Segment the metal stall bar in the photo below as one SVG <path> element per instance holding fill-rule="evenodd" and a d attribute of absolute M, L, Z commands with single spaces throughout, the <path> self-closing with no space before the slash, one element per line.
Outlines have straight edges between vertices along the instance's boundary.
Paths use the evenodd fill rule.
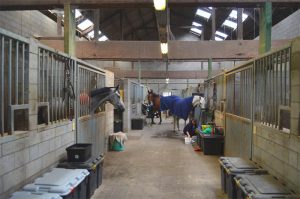
<path fill-rule="evenodd" d="M 2 34 L 1 41 L 1 73 L 1 78 L 0 96 L 1 94 L 0 99 L 1 100 L 0 107 L 0 114 L 1 118 L 0 122 L 0 133 L 3 137 L 4 131 L 4 52 L 5 40 L 3 35 Z"/>
<path fill-rule="evenodd" d="M 19 80 L 18 76 L 19 60 L 19 41 L 16 41 L 15 57 L 15 81 L 14 79 L 15 83 L 15 104 L 18 104 L 18 78 Z"/>
<path fill-rule="evenodd" d="M 22 43 L 22 104 L 25 104 L 25 45 L 26 44 Z"/>
<path fill-rule="evenodd" d="M 55 112 L 55 122 L 57 122 L 59 118 L 58 107 L 58 91 L 59 93 L 58 88 L 58 75 L 59 71 L 58 73 L 59 63 L 59 57 L 57 54 L 57 57 L 55 67 L 55 104 L 54 108 Z"/>
<path fill-rule="evenodd" d="M 54 111 L 53 109 L 54 99 L 53 95 L 54 97 L 54 69 L 55 61 L 53 53 L 51 53 L 51 68 L 50 72 L 51 76 L 51 84 L 50 82 L 51 88 L 51 95 L 49 103 L 50 103 L 51 111 L 50 109 L 51 116 L 50 120 L 52 124 L 54 120 Z"/>
<path fill-rule="evenodd" d="M 10 109 L 12 104 L 11 105 L 12 97 L 12 65 L 12 39 L 9 39 L 9 43 L 8 60 L 8 105 L 9 109 Z M 11 111 L 9 110 L 8 114 L 8 118 L 10 118 L 7 120 L 8 124 L 8 131 L 9 133 L 13 132 L 13 124 L 11 123 L 12 119 L 11 117 L 12 117 Z"/>
<path fill-rule="evenodd" d="M 288 64 L 289 62 L 288 67 L 288 71 L 287 75 L 288 73 L 288 78 L 289 82 L 287 86 L 288 86 L 288 93 L 289 95 L 288 104 L 286 104 L 286 106 L 290 106 L 291 104 L 291 76 L 290 78 L 291 71 L 291 67 L 290 69 L 291 62 L 290 64 L 291 60 L 291 48 L 288 48 L 288 60 L 289 60 Z"/>
<path fill-rule="evenodd" d="M 288 63 L 287 65 L 288 55 L 288 48 L 285 52 L 285 58 L 284 73 L 284 86 L 285 84 L 284 89 L 284 105 L 287 105 L 287 99 L 286 95 L 287 91 L 287 71 Z"/>
<path fill-rule="evenodd" d="M 271 118 L 270 123 L 271 125 L 269 126 L 273 127 L 274 121 L 274 113 L 273 115 L 274 103 L 275 99 L 274 98 L 274 60 L 273 62 L 274 58 L 274 54 L 270 54 L 272 55 L 269 55 L 270 67 L 270 92 L 271 90 L 270 95 L 271 101 L 270 110 L 270 114 Z"/>
<path fill-rule="evenodd" d="M 50 60 L 51 52 L 48 52 L 47 55 L 47 64 L 45 70 L 45 78 L 46 84 L 45 82 L 46 86 L 46 93 L 45 100 L 46 102 L 50 102 L 49 93 L 49 74 L 50 64 Z M 48 114 L 49 116 L 49 111 Z M 49 122 L 49 117 L 48 120 Z"/>
<path fill-rule="evenodd" d="M 283 83 L 282 79 L 283 75 L 282 76 L 283 68 L 283 57 L 284 51 L 280 51 L 280 71 L 279 69 L 280 77 L 280 105 L 284 104 L 283 103 L 283 93 L 282 95 L 283 91 Z"/>
<path fill-rule="evenodd" d="M 274 84 L 275 90 L 275 94 L 274 92 L 275 98 L 275 110 L 274 108 L 275 114 L 275 128 L 279 128 L 278 123 L 278 111 L 277 111 L 279 106 L 278 95 L 278 68 L 279 68 L 278 65 L 279 59 L 278 61 L 279 56 L 277 55 L 281 52 L 276 52 L 275 55 L 276 55 L 275 64 L 276 68 L 275 66 L 275 72 L 274 70 L 275 76 L 275 86 Z"/>

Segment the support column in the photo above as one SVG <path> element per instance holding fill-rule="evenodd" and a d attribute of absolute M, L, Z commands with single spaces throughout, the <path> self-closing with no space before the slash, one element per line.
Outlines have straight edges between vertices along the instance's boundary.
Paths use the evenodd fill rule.
<path fill-rule="evenodd" d="M 262 8 L 260 8 L 260 12 L 259 31 L 259 53 L 262 54 L 269 51 L 271 48 L 271 37 L 272 19 L 272 3 L 270 2 L 266 2 Z"/>
<path fill-rule="evenodd" d="M 212 60 L 210 57 L 208 60 L 208 78 L 207 76 L 208 79 L 212 77 Z"/>
<path fill-rule="evenodd" d="M 99 38 L 99 33 L 100 27 L 99 29 L 100 23 L 100 10 L 98 9 L 96 10 L 94 10 L 93 14 L 94 14 L 93 18 L 94 28 L 93 27 L 94 31 L 94 36 L 93 40 L 96 40 L 96 42 Z"/>
<path fill-rule="evenodd" d="M 139 60 L 138 65 L 139 63 L 138 70 L 138 82 L 140 85 L 141 81 L 141 64 Z"/>
<path fill-rule="evenodd" d="M 212 27 L 211 40 L 215 40 L 216 25 L 216 19 L 215 8 L 212 8 L 211 14 L 212 22 Z"/>
<path fill-rule="evenodd" d="M 57 36 L 62 36 L 62 21 L 63 17 L 61 13 L 57 13 Z"/>
<path fill-rule="evenodd" d="M 72 8 L 70 4 L 66 4 L 65 6 L 64 4 L 64 52 L 70 55 L 75 56 L 76 43 L 75 40 L 76 27 L 75 18 L 75 10 L 72 10 Z"/>
<path fill-rule="evenodd" d="M 238 8 L 237 11 L 237 40 L 243 40 L 243 8 Z"/>

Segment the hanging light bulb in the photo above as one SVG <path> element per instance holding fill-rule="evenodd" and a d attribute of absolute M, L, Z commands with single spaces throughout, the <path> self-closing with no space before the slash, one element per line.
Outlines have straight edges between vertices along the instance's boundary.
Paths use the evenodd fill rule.
<path fill-rule="evenodd" d="M 167 9 L 166 8 L 166 0 L 154 0 L 154 4 L 155 10 L 160 11 Z"/>
<path fill-rule="evenodd" d="M 163 54 L 167 54 L 168 52 L 168 43 L 161 43 L 161 53 Z"/>

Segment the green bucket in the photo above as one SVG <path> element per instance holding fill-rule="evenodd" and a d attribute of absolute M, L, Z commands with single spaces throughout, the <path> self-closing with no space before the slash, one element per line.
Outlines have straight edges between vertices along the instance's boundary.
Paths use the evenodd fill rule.
<path fill-rule="evenodd" d="M 115 151 L 124 151 L 124 147 L 121 143 L 116 140 L 115 139 L 112 145 L 112 150 Z"/>

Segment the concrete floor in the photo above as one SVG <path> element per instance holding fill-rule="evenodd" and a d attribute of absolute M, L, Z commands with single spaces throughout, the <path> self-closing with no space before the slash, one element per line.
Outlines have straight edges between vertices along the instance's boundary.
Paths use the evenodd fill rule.
<path fill-rule="evenodd" d="M 202 152 L 195 152 L 191 145 L 185 145 L 182 135 L 176 135 L 172 130 L 173 126 L 170 122 L 159 125 L 154 125 L 151 127 L 146 127 L 141 131 L 132 131 L 127 134 L 129 139 L 126 143 L 126 149 L 122 152 L 110 152 L 105 156 L 103 183 L 101 187 L 95 191 L 92 199 L 146 199 L 150 198 L 157 199 L 189 199 L 193 198 L 202 199 L 225 199 L 226 195 L 222 193 L 220 182 L 220 173 L 217 156 L 204 156 Z M 183 124 L 180 125 L 182 130 Z"/>

